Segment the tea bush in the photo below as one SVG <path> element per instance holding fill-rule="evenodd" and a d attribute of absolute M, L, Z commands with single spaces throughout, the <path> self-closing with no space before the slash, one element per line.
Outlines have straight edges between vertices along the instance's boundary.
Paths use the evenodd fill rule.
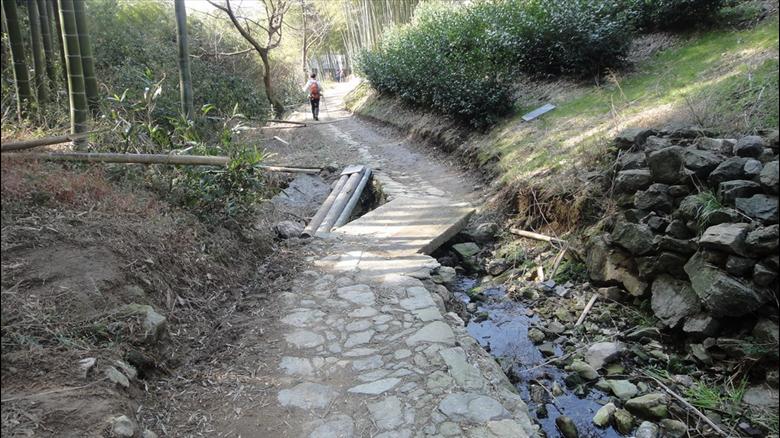
<path fill-rule="evenodd" d="M 448 3 L 422 3 L 417 9 L 412 23 L 389 31 L 377 48 L 359 56 L 359 66 L 367 79 L 378 91 L 393 94 L 414 105 L 432 109 L 478 127 L 486 127 L 511 110 L 515 78 L 520 74 L 535 77 L 590 77 L 623 65 L 637 29 L 677 28 L 710 20 L 723 4 L 723 0 L 554 0 L 488 0 L 464 5 Z"/>

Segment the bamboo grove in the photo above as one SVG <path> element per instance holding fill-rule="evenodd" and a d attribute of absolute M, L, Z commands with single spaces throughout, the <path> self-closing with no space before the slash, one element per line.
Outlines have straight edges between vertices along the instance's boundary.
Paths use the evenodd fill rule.
<path fill-rule="evenodd" d="M 73 133 L 86 132 L 90 112 L 95 113 L 99 103 L 98 88 L 89 34 L 86 23 L 84 0 L 2 0 L 2 8 L 4 25 L 8 40 L 13 68 L 17 113 L 19 121 L 41 114 L 59 90 L 67 90 L 70 111 L 71 129 Z M 30 78 L 25 47 L 30 48 L 33 74 Z M 22 31 L 23 15 L 26 10 L 28 35 Z"/>

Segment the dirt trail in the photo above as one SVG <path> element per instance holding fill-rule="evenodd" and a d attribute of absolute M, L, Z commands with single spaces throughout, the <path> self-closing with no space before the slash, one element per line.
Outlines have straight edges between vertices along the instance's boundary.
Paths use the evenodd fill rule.
<path fill-rule="evenodd" d="M 518 437 L 534 433 L 525 405 L 491 357 L 467 334 L 459 317 L 446 311 L 445 302 L 452 298 L 447 289 L 433 283 L 429 274 L 439 263 L 417 251 L 437 235 L 452 231 L 464 223 L 479 198 L 478 185 L 442 159 L 427 155 L 394 133 L 352 117 L 343 107 L 342 98 L 353 84 L 340 84 L 327 92 L 319 122 L 305 128 L 272 131 L 287 143 L 277 141 L 272 148 L 277 154 L 271 161 L 300 165 L 333 165 L 337 170 L 350 163 L 371 165 L 390 202 L 324 239 L 313 239 L 301 247 L 302 256 L 311 266 L 288 282 L 280 282 L 265 300 L 248 297 L 247 305 L 223 323 L 236 328 L 236 339 L 221 355 L 199 369 L 172 376 L 166 384 L 178 385 L 180 391 L 161 403 L 175 412 L 156 417 L 160 424 L 191 435 L 259 437 L 368 437 L 455 436 Z M 292 120 L 305 120 L 307 113 L 300 111 L 292 115 Z"/>

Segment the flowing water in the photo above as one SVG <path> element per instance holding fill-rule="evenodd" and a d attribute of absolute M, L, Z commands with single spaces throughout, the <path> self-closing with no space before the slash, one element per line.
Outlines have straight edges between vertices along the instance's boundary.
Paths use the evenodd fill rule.
<path fill-rule="evenodd" d="M 508 370 L 512 381 L 522 397 L 528 404 L 529 412 L 538 422 L 548 437 L 561 436 L 555 425 L 555 419 L 561 415 L 566 415 L 574 421 L 581 437 L 622 437 L 619 433 L 610 427 L 605 429 L 599 428 L 592 423 L 592 419 L 598 409 L 609 400 L 608 395 L 594 388 L 590 388 L 583 396 L 578 396 L 573 389 L 567 387 L 565 382 L 566 372 L 556 366 L 544 363 L 553 358 L 545 358 L 534 343 L 528 338 L 528 330 L 539 322 L 539 318 L 521 303 L 507 298 L 504 288 L 497 287 L 483 290 L 484 300 L 476 301 L 478 309 L 476 315 L 483 314 L 482 318 L 472 318 L 467 327 L 468 332 Z M 454 292 L 455 296 L 467 305 L 471 300 L 467 292 L 477 284 L 477 280 L 462 276 Z M 556 397 L 553 402 L 547 393 L 542 397 L 531 395 L 532 387 L 537 386 L 536 391 L 542 391 L 539 384 L 551 389 L 555 381 L 563 389 L 563 394 Z M 556 343 L 555 356 L 559 358 L 564 352 Z M 540 419 L 538 413 L 547 410 L 547 415 L 542 414 Z M 488 317 L 480 322 L 485 313 Z"/>

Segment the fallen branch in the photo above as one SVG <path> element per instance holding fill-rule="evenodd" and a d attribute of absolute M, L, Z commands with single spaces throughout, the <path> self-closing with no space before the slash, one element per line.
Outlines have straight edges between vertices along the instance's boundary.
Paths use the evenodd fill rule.
<path fill-rule="evenodd" d="M 282 123 L 289 124 L 306 126 L 307 124 L 303 122 L 291 121 L 275 119 L 270 119 L 266 121 L 269 123 Z"/>
<path fill-rule="evenodd" d="M 53 161 L 76 161 L 122 163 L 147 164 L 188 165 L 221 166 L 226 166 L 230 161 L 230 157 L 220 156 L 173 155 L 163 154 L 140 154 L 106 153 L 69 152 L 65 153 L 43 153 L 11 154 L 3 155 L 4 159 L 10 158 L 21 159 L 37 159 Z M 269 171 L 278 172 L 301 173 L 315 174 L 320 172 L 321 168 L 303 168 L 268 165 L 258 165 L 257 167 Z"/>
<path fill-rule="evenodd" d="M 529 238 L 537 240 L 544 241 L 550 243 L 558 243 L 565 244 L 566 241 L 549 236 L 533 232 L 522 230 L 515 228 L 510 228 L 510 233 L 523 237 Z"/>
<path fill-rule="evenodd" d="M 555 277 L 555 276 L 564 257 L 568 249 L 568 243 L 565 243 L 559 252 L 556 256 L 554 260 L 552 269 L 551 278 Z"/>
<path fill-rule="evenodd" d="M 286 141 L 277 136 L 274 136 L 273 139 L 275 139 L 280 142 L 286 145 L 289 145 L 289 142 Z"/>
<path fill-rule="evenodd" d="M 729 435 L 721 429 L 705 415 L 681 396 L 676 393 L 663 383 L 660 380 L 644 370 L 641 370 L 642 373 L 654 381 L 663 389 L 689 410 L 693 412 L 712 428 L 715 432 L 724 437 L 728 437 Z"/>
<path fill-rule="evenodd" d="M 14 151 L 28 149 L 36 147 L 64 143 L 78 139 L 84 138 L 90 135 L 107 131 L 105 130 L 73 134 L 68 134 L 57 136 L 14 142 L 7 142 L 0 145 L 0 152 Z"/>
<path fill-rule="evenodd" d="M 575 327 L 580 325 L 585 319 L 587 315 L 590 311 L 596 301 L 598 297 L 598 294 L 594 294 L 587 304 L 585 308 L 575 324 Z"/>

